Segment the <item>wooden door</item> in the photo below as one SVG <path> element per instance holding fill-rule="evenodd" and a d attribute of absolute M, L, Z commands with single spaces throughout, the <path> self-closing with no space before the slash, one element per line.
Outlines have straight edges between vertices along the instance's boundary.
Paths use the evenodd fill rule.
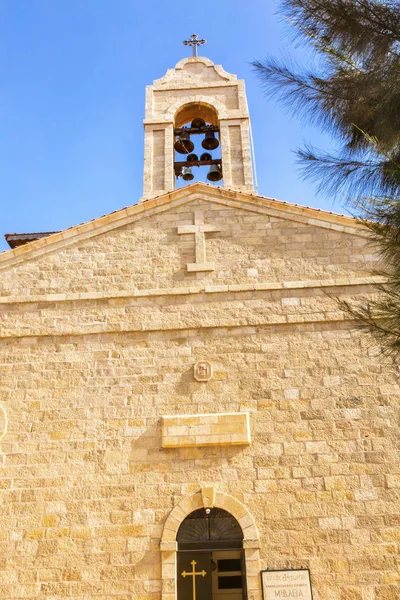
<path fill-rule="evenodd" d="M 178 567 L 177 578 L 178 600 L 212 600 L 212 571 L 211 552 L 205 552 L 187 551 L 185 552 L 178 552 Z"/>

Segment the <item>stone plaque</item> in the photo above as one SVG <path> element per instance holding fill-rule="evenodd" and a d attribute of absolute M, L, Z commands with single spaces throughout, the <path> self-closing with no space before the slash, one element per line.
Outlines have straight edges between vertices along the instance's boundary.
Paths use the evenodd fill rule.
<path fill-rule="evenodd" d="M 194 366 L 194 376 L 197 381 L 209 381 L 211 378 L 213 373 L 212 370 L 212 364 L 207 361 L 198 361 Z"/>
<path fill-rule="evenodd" d="M 310 573 L 308 569 L 300 569 L 296 570 L 267 570 L 261 571 L 263 596 L 263 600 L 312 600 L 312 590 L 311 586 Z"/>
<path fill-rule="evenodd" d="M 251 443 L 250 432 L 250 421 L 248 412 L 242 413 L 227 413 L 205 414 L 162 416 L 162 448 L 172 448 L 202 446 L 249 445 Z"/>

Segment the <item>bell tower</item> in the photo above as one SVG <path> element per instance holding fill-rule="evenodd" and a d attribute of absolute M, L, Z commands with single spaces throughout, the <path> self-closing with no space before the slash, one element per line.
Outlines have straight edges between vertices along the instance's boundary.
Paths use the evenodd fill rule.
<path fill-rule="evenodd" d="M 201 180 L 201 172 L 207 181 L 239 191 L 254 192 L 250 137 L 250 123 L 244 81 L 225 71 L 221 66 L 215 65 L 207 58 L 197 56 L 197 47 L 205 43 L 194 34 L 184 44 L 192 47 L 192 56 L 179 61 L 174 69 L 169 69 L 165 75 L 146 88 L 144 162 L 144 188 L 142 201 L 171 191 L 192 181 Z"/>

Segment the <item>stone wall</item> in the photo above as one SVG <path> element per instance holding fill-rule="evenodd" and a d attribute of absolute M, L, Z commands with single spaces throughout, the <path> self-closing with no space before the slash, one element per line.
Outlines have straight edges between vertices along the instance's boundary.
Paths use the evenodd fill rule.
<path fill-rule="evenodd" d="M 259 531 L 261 568 L 310 567 L 315 600 L 396 600 L 399 588 L 399 503 L 400 481 L 398 438 L 400 388 L 397 369 L 376 352 L 370 340 L 356 331 L 325 291 L 349 298 L 373 292 L 366 278 L 371 250 L 363 237 L 325 227 L 269 216 L 197 199 L 188 204 L 59 249 L 29 260 L 29 250 L 12 254 L 26 260 L 2 271 L 0 362 L 1 368 L 0 401 L 8 415 L 8 429 L 0 444 L 0 597 L 5 600 L 36 599 L 160 600 L 162 587 L 160 542 L 165 521 L 175 505 L 209 486 L 244 503 Z M 239 412 L 250 414 L 251 445 L 162 448 L 162 416 Z M 193 223 L 193 210 L 205 210 L 205 222 L 217 225 L 221 231 L 207 235 L 207 255 L 216 265 L 215 272 L 188 274 L 184 266 L 194 258 L 194 235 L 178 236 L 176 227 Z M 195 380 L 192 367 L 201 359 L 213 365 L 213 376 L 207 383 Z M 255 574 L 249 600 L 259 600 Z M 47 248 L 42 240 L 31 248 Z"/>

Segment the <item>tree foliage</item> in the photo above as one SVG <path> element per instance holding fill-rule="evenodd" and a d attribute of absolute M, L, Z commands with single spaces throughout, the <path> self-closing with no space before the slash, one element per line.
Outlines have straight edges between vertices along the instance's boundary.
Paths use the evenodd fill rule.
<path fill-rule="evenodd" d="M 334 155 L 307 146 L 297 152 L 303 170 L 303 175 L 317 182 L 319 190 L 330 195 L 347 194 L 360 219 L 369 230 L 383 260 L 386 283 L 379 286 L 380 300 L 356 306 L 342 303 L 342 307 L 362 324 L 379 337 L 384 349 L 400 353 L 400 2 L 369 0 L 280 0 L 280 11 L 295 37 L 314 51 L 315 65 L 314 71 L 304 71 L 292 61 L 279 62 L 274 58 L 253 62 L 254 66 L 268 96 L 278 96 L 295 113 L 333 134 L 339 142 L 338 154 Z"/>

